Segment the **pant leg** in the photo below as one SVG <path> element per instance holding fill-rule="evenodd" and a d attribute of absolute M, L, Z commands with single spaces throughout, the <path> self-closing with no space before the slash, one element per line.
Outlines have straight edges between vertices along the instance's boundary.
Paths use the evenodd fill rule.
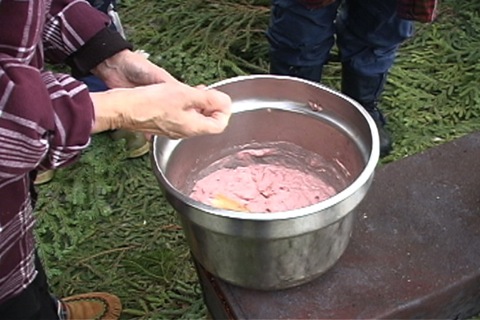
<path fill-rule="evenodd" d="M 413 22 L 398 18 L 396 11 L 396 0 L 346 0 L 338 15 L 336 22 L 337 30 L 337 44 L 341 53 L 342 69 L 342 92 L 352 97 L 364 105 L 367 110 L 373 110 L 383 91 L 387 75 L 394 62 L 400 44 L 413 35 Z"/>
<path fill-rule="evenodd" d="M 388 71 L 394 62 L 397 51 L 401 43 L 413 35 L 413 22 L 398 18 L 396 12 L 397 0 L 346 0 L 344 5 L 339 12 L 337 23 L 337 43 L 340 50 L 342 63 L 361 74 L 370 75 L 389 72 Z"/>
<path fill-rule="evenodd" d="M 38 256 L 36 254 L 35 261 L 36 268 L 38 273 L 34 281 L 23 291 L 20 294 L 0 305 L 0 319 L 23 320 L 55 320 L 59 319 L 58 306 L 55 300 L 50 293 L 45 272 Z"/>
<path fill-rule="evenodd" d="M 295 76 L 314 81 L 320 81 L 323 65 L 327 62 L 331 48 L 334 44 L 334 37 L 335 31 L 334 22 L 340 0 L 326 7 L 319 9 L 309 9 L 304 6 L 295 0 L 272 0 L 270 24 L 267 30 L 266 34 L 270 47 L 270 55 L 271 73 Z"/>

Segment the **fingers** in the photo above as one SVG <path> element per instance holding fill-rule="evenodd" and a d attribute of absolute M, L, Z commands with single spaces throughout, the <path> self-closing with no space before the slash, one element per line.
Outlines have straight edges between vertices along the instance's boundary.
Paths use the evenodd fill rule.
<path fill-rule="evenodd" d="M 204 90 L 203 106 L 200 108 L 196 108 L 199 118 L 197 124 L 197 129 L 199 134 L 214 134 L 221 133 L 227 127 L 231 114 L 231 98 L 226 94 L 217 90 Z"/>
<path fill-rule="evenodd" d="M 208 134 L 218 134 L 225 130 L 231 115 L 231 100 L 229 96 L 217 90 L 207 90 L 195 88 L 184 85 L 181 87 L 176 87 L 179 91 L 173 96 L 177 97 L 176 101 L 182 101 L 180 105 L 172 106 L 169 111 L 168 119 L 176 119 L 176 121 L 170 122 L 167 128 L 166 126 L 163 134 L 170 138 L 176 139 Z M 174 92 L 172 88 L 169 92 Z"/>

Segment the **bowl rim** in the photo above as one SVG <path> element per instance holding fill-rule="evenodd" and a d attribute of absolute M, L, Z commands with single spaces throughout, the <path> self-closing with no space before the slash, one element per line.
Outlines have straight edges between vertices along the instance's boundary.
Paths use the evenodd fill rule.
<path fill-rule="evenodd" d="M 357 102 L 344 94 L 339 92 L 324 85 L 307 80 L 291 76 L 269 75 L 254 75 L 238 76 L 219 81 L 206 87 L 207 90 L 214 89 L 230 83 L 260 79 L 275 79 L 283 81 L 294 81 L 303 83 L 320 89 L 341 97 L 346 100 L 360 112 L 367 123 L 369 127 L 372 141 L 372 147 L 368 156 L 366 164 L 362 171 L 352 183 L 342 190 L 334 195 L 318 203 L 297 209 L 277 212 L 264 213 L 250 212 L 248 213 L 231 210 L 219 209 L 193 199 L 185 195 L 171 184 L 159 166 L 157 152 L 157 139 L 165 139 L 170 143 L 176 146 L 184 140 L 182 139 L 173 140 L 165 137 L 155 136 L 153 138 L 151 156 L 153 164 L 156 168 L 155 172 L 157 179 L 161 180 L 162 188 L 179 199 L 185 204 L 206 214 L 227 218 L 242 220 L 261 221 L 282 220 L 302 217 L 324 211 L 339 204 L 352 196 L 371 181 L 380 156 L 379 140 L 378 129 L 373 119 L 365 109 Z M 347 214 L 350 212 L 345 212 L 342 216 Z M 265 107 L 258 107 L 259 110 Z"/>

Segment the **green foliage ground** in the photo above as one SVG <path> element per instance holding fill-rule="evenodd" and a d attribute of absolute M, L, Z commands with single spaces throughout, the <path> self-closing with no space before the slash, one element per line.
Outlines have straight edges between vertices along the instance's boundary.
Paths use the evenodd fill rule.
<path fill-rule="evenodd" d="M 54 181 L 39 188 L 41 194 L 37 212 L 39 222 L 37 230 L 41 254 L 46 264 L 53 289 L 60 296 L 90 291 L 105 290 L 119 295 L 124 303 L 123 319 L 205 319 L 206 311 L 182 231 L 174 212 L 165 200 L 152 173 L 148 156 L 133 160 L 126 160 L 122 142 L 112 142 L 106 133 L 93 137 L 92 146 L 75 166 L 57 171 Z M 393 154 L 381 161 L 385 164 L 480 129 L 480 93 L 478 76 L 480 72 L 480 3 L 476 0 L 446 0 L 441 3 L 439 20 L 432 25 L 418 25 L 415 37 L 402 46 L 397 62 L 388 81 L 382 105 L 388 116 L 395 143 Z M 241 74 L 266 73 L 268 68 L 267 44 L 263 34 L 268 23 L 269 3 L 265 0 L 164 0 L 122 0 L 120 12 L 128 37 L 137 47 L 150 53 L 152 60 L 189 84 L 210 84 L 221 79 Z M 340 65 L 333 63 L 327 66 L 324 83 L 338 89 Z"/>

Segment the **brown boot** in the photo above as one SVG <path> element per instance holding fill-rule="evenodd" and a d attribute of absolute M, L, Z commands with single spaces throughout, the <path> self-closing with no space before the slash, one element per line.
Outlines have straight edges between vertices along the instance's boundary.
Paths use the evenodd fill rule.
<path fill-rule="evenodd" d="M 93 292 L 84 294 L 76 295 L 61 299 L 62 302 L 66 310 L 67 319 L 78 320 L 114 320 L 118 319 L 121 313 L 122 307 L 120 300 L 117 296 L 103 292 Z"/>

